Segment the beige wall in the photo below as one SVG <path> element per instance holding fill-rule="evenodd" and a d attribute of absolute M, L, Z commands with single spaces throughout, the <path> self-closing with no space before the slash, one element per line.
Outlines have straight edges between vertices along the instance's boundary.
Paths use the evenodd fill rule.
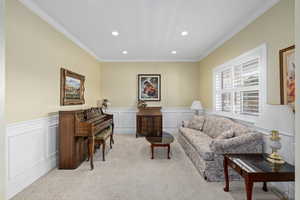
<path fill-rule="evenodd" d="M 268 44 L 267 45 L 268 56 L 267 60 L 268 64 L 267 71 L 268 71 L 267 82 L 268 87 L 267 94 L 268 104 L 279 104 L 280 100 L 279 65 L 279 57 L 278 59 L 279 50 L 294 44 L 294 0 L 281 0 L 281 1 L 237 34 L 200 62 L 200 98 L 206 108 L 211 109 L 213 108 L 212 93 L 213 90 L 212 85 L 212 76 L 213 68 L 250 50 L 264 43 Z"/>
<path fill-rule="evenodd" d="M 5 132 L 6 128 L 5 123 L 5 111 L 4 113 L 5 107 L 5 102 L 4 104 L 5 96 L 4 86 L 5 84 L 5 72 L 4 74 L 5 68 L 5 54 L 4 27 L 5 17 L 4 13 L 5 9 L 5 5 L 4 7 L 5 2 L 4 0 L 0 0 L 0 200 L 5 200 L 6 192 L 6 181 L 7 183 L 6 172 L 7 161 L 6 156 L 7 155 L 6 142 L 7 140 Z"/>
<path fill-rule="evenodd" d="M 295 122 L 296 120 L 295 126 L 296 124 L 295 131 L 295 143 L 296 141 L 295 149 L 295 153 L 296 173 L 296 182 L 295 191 L 296 195 L 295 199 L 300 199 L 300 103 L 299 99 L 300 95 L 300 68 L 299 70 L 300 62 L 300 49 L 298 48 L 300 45 L 300 0 L 296 0 L 295 13 L 296 25 L 295 29 L 296 51 L 296 67 L 297 65 L 296 72 L 296 117 Z"/>
<path fill-rule="evenodd" d="M 167 107 L 171 107 L 190 106 L 194 99 L 198 99 L 199 83 L 199 70 L 198 63 L 189 63 L 179 62 L 175 63 L 163 62 L 158 63 L 154 62 L 144 62 L 146 63 L 138 62 L 134 63 L 128 62 L 124 63 L 118 62 L 113 63 L 101 63 L 101 90 L 103 98 L 108 98 L 111 102 L 113 107 L 117 107 L 136 106 L 137 96 L 137 75 L 146 73 L 155 74 L 161 74 L 161 85 L 162 89 L 161 92 L 162 100 L 158 103 L 149 103 L 149 105 L 159 105 Z"/>
<path fill-rule="evenodd" d="M 85 91 L 86 106 L 92 105 L 96 105 L 96 101 L 100 98 L 100 65 L 97 60 L 92 57 L 44 21 L 31 12 L 16 0 L 8 0 L 6 3 L 6 62 L 6 118 L 8 123 L 38 118 L 46 116 L 61 109 L 80 108 L 84 106 L 60 107 L 60 67 L 64 66 L 66 68 L 86 76 Z"/>

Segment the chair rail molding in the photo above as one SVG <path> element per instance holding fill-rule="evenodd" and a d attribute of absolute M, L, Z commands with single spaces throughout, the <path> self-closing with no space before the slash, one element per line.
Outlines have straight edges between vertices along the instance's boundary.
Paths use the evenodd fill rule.
<path fill-rule="evenodd" d="M 58 136 L 58 115 L 32 120 L 9 124 L 6 129 L 7 133 L 6 137 L 7 143 L 7 156 L 8 160 L 7 171 L 8 175 L 7 180 L 7 192 L 8 198 L 11 198 L 45 174 L 57 166 Z"/>

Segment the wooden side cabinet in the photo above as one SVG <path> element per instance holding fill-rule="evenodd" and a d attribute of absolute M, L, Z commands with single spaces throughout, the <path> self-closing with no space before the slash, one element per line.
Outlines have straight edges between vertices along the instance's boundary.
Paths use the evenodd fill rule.
<path fill-rule="evenodd" d="M 161 107 L 147 107 L 139 110 L 136 117 L 137 130 L 136 131 L 136 137 L 143 136 L 161 136 L 162 134 L 162 118 Z"/>

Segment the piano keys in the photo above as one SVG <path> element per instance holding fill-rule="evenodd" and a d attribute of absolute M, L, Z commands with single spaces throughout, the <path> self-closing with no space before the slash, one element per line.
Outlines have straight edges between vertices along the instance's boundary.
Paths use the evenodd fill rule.
<path fill-rule="evenodd" d="M 59 111 L 59 169 L 76 169 L 83 161 L 87 159 L 88 153 L 88 147 L 93 152 L 93 147 L 87 144 L 93 144 L 94 136 L 110 126 L 114 127 L 113 120 L 113 115 L 104 114 L 101 108 L 91 108 L 83 110 L 63 111 Z"/>

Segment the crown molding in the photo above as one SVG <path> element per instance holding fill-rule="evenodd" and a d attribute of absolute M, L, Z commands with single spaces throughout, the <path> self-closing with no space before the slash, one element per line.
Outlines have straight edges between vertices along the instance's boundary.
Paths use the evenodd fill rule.
<path fill-rule="evenodd" d="M 92 50 L 85 45 L 73 34 L 66 30 L 66 29 L 62 24 L 58 23 L 55 19 L 50 16 L 41 8 L 35 3 L 31 0 L 19 0 L 23 5 L 29 9 L 34 13 L 40 17 L 42 19 L 53 27 L 58 31 L 63 34 L 69 39 L 77 45 L 88 53 L 98 61 L 99 61 L 103 60 L 97 56 Z"/>
<path fill-rule="evenodd" d="M 249 25 L 256 19 L 264 13 L 269 9 L 279 2 L 281 0 L 272 0 L 274 1 L 269 1 L 262 6 L 262 7 L 252 14 L 249 18 L 238 25 L 237 25 L 235 29 L 234 29 L 230 32 L 226 34 L 210 48 L 204 52 L 202 54 L 197 60 L 200 61 L 209 55 L 219 47 L 223 45 L 225 42 L 229 40 L 234 36 L 245 28 Z"/>
<path fill-rule="evenodd" d="M 152 59 L 154 60 L 148 59 L 121 59 L 123 60 L 119 59 L 115 59 L 117 60 L 111 59 L 112 60 L 108 59 L 103 59 L 98 61 L 103 63 L 108 62 L 199 62 L 199 60 L 197 59 L 174 59 L 170 60 L 166 59 Z"/>

